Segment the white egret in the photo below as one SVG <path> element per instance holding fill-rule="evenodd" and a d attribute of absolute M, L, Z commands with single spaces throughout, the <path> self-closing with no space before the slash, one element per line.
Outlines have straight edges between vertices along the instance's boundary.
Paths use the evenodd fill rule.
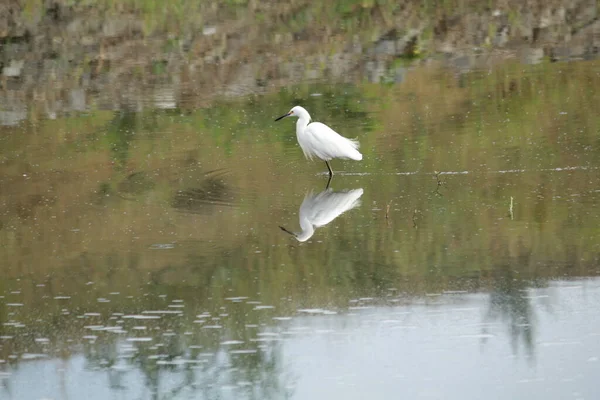
<path fill-rule="evenodd" d="M 298 233 L 291 232 L 282 226 L 279 228 L 295 237 L 298 241 L 304 242 L 314 235 L 315 228 L 323 226 L 329 223 L 343 213 L 356 207 L 360 204 L 360 198 L 363 193 L 363 189 L 346 190 L 336 192 L 329 188 L 315 195 L 311 191 L 306 195 L 299 209 L 299 220 L 302 231 Z"/>
<path fill-rule="evenodd" d="M 358 160 L 362 160 L 363 156 L 358 150 L 359 146 L 359 141 L 346 138 L 340 135 L 326 125 L 319 122 L 315 122 L 309 123 L 311 119 L 310 115 L 302 106 L 295 106 L 286 114 L 276 119 L 277 121 L 289 116 L 295 116 L 299 118 L 296 124 L 296 133 L 298 142 L 303 151 L 304 155 L 309 159 L 316 157 L 326 162 L 329 172 L 329 177 L 333 176 L 333 172 L 330 166 L 329 161 L 335 158 Z"/>

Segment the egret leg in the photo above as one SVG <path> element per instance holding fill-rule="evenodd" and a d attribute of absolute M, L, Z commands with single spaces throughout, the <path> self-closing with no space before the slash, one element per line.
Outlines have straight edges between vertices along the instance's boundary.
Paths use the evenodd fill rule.
<path fill-rule="evenodd" d="M 325 190 L 329 189 L 331 181 L 332 181 L 332 175 L 330 175 L 328 179 L 328 180 Z"/>
<path fill-rule="evenodd" d="M 329 171 L 329 176 L 331 177 L 333 176 L 333 172 L 328 161 L 325 161 Z"/>

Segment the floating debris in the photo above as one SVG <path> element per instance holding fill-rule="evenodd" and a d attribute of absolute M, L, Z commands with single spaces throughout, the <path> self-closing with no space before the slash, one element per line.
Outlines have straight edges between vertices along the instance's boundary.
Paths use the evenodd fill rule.
<path fill-rule="evenodd" d="M 125 315 L 121 318 L 128 319 L 160 319 L 161 317 L 157 315 Z"/>
<path fill-rule="evenodd" d="M 118 334 L 126 334 L 127 332 L 126 330 L 118 329 L 106 329 L 106 331 L 111 333 Z"/>
<path fill-rule="evenodd" d="M 9 326 L 18 327 L 25 326 L 25 325 L 19 322 L 15 321 L 11 322 L 7 322 L 2 324 L 4 326 Z"/>
<path fill-rule="evenodd" d="M 249 298 L 247 297 L 242 296 L 240 297 L 229 297 L 224 299 L 230 301 L 235 302 L 242 302 L 240 301 L 245 300 Z"/>
<path fill-rule="evenodd" d="M 276 307 L 269 305 L 258 305 L 253 308 L 253 310 L 258 310 L 269 309 L 273 309 Z"/>
<path fill-rule="evenodd" d="M 21 359 L 24 360 L 33 360 L 38 359 L 47 358 L 49 357 L 45 354 L 33 353 L 25 353 L 21 355 Z"/>
<path fill-rule="evenodd" d="M 245 341 L 233 340 L 228 340 L 230 341 L 225 341 L 221 342 L 221 345 L 232 345 L 243 344 L 244 342 Z"/>
<path fill-rule="evenodd" d="M 231 354 L 251 354 L 256 353 L 259 351 L 256 349 L 244 349 L 240 350 L 232 350 L 228 352 Z"/>
<path fill-rule="evenodd" d="M 184 311 L 176 310 L 153 310 L 151 311 L 143 311 L 142 314 L 182 314 L 183 312 Z"/>
<path fill-rule="evenodd" d="M 149 342 L 153 340 L 153 338 L 151 337 L 129 337 L 125 339 L 130 342 Z"/>
<path fill-rule="evenodd" d="M 175 245 L 171 243 L 168 243 L 164 244 L 154 244 L 150 246 L 150 249 L 159 250 L 163 250 L 172 249 L 176 246 Z"/>
<path fill-rule="evenodd" d="M 283 338 L 275 337 L 261 337 L 259 338 L 254 338 L 249 340 L 252 342 L 270 342 L 281 341 L 282 339 Z"/>
<path fill-rule="evenodd" d="M 335 315 L 338 312 L 328 310 L 320 309 L 298 309 L 300 310 L 296 310 L 301 313 L 312 314 Z"/>

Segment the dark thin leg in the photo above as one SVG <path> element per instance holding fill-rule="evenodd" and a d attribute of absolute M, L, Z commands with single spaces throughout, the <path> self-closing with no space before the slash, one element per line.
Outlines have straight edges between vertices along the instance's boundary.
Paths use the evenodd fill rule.
<path fill-rule="evenodd" d="M 329 189 L 331 181 L 332 181 L 332 175 L 330 175 L 328 179 L 327 186 L 326 184 L 326 188 L 325 190 Z"/>
<path fill-rule="evenodd" d="M 329 176 L 331 177 L 333 176 L 333 172 L 328 161 L 325 161 L 329 171 Z"/>

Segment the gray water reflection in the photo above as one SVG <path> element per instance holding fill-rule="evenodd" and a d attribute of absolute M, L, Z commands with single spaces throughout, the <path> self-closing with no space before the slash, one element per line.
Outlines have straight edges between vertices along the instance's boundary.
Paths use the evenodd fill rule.
<path fill-rule="evenodd" d="M 298 309 L 290 315 L 281 315 L 278 307 L 259 307 L 244 297 L 230 297 L 230 305 L 273 313 L 270 322 L 246 325 L 245 330 L 254 332 L 246 340 L 227 339 L 225 320 L 233 317 L 223 314 L 216 318 L 208 313 L 197 315 L 200 330 L 178 325 L 183 315 L 178 309 L 152 310 L 137 315 L 114 315 L 107 320 L 94 313 L 86 317 L 99 325 L 87 325 L 83 351 L 64 357 L 49 357 L 43 354 L 23 354 L 18 367 L 2 366 L 3 396 L 9 399 L 70 398 L 130 398 L 181 399 L 185 398 L 310 399 L 346 398 L 351 399 L 387 399 L 394 393 L 413 398 L 479 399 L 485 390 L 487 398 L 595 399 L 600 393 L 596 380 L 600 356 L 600 323 L 596 317 L 600 301 L 600 279 L 554 281 L 540 288 L 526 286 L 506 294 L 511 300 L 499 300 L 496 294 L 451 292 L 408 298 L 392 289 L 386 298 L 352 298 L 343 310 Z M 537 318 L 519 322 L 531 326 L 529 340 L 535 347 L 536 359 L 518 357 L 511 344 L 512 323 L 489 317 L 498 303 L 526 302 Z M 157 332 L 151 326 L 164 318 L 172 320 L 171 328 Z"/>
<path fill-rule="evenodd" d="M 536 361 L 532 369 L 531 363 L 515 355 L 507 341 L 504 324 L 500 321 L 487 319 L 486 302 L 495 303 L 494 295 L 449 293 L 412 300 L 406 305 L 393 307 L 370 306 L 368 301 L 359 302 L 345 316 L 305 317 L 294 319 L 288 332 L 299 332 L 287 344 L 288 356 L 297 361 L 292 365 L 295 372 L 301 374 L 297 390 L 297 399 L 341 397 L 351 399 L 371 398 L 376 399 L 390 398 L 390 392 L 409 398 L 480 399 L 534 398 L 553 399 L 578 398 L 592 399 L 600 396 L 600 390 L 593 380 L 597 374 L 600 350 L 598 339 L 600 325 L 595 315 L 600 302 L 600 280 L 579 281 L 557 281 L 542 289 L 530 288 L 515 296 L 536 310 L 535 335 L 530 338 L 536 345 Z M 547 301 L 553 304 L 551 313 L 538 304 Z"/>

